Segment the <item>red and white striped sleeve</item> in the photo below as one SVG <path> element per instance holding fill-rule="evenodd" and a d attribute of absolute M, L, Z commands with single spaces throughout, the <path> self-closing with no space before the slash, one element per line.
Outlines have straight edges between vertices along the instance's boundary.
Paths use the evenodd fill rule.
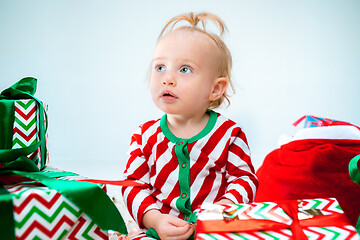
<path fill-rule="evenodd" d="M 156 199 L 152 195 L 152 187 L 150 183 L 150 175 L 149 166 L 146 158 L 144 153 L 143 138 L 143 131 L 144 125 L 141 125 L 133 135 L 131 139 L 131 143 L 130 148 L 128 153 L 129 157 L 124 174 L 126 180 L 133 181 L 140 184 L 140 186 L 136 186 L 122 187 L 121 191 L 126 205 L 131 215 L 141 228 L 144 228 L 141 221 L 144 213 L 151 209 L 160 209 L 156 203 Z"/>
<path fill-rule="evenodd" d="M 227 166 L 227 174 L 226 178 L 228 183 L 224 197 L 229 199 L 236 203 L 246 203 L 254 201 L 255 196 L 258 185 L 258 180 L 255 174 L 254 168 L 251 162 L 250 151 L 245 134 L 240 127 L 235 127 L 232 132 L 231 137 L 229 149 L 228 161 Z"/>

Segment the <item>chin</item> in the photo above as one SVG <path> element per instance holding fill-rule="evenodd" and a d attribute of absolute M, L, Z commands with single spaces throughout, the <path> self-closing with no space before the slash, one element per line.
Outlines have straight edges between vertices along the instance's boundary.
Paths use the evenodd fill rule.
<path fill-rule="evenodd" d="M 183 110 L 181 111 L 171 108 L 168 108 L 164 109 L 160 109 L 165 113 L 171 115 L 181 115 L 185 113 L 187 111 Z"/>
<path fill-rule="evenodd" d="M 162 110 L 164 113 L 172 115 L 179 115 L 180 113 L 180 112 L 172 110 L 167 110 L 169 109 L 165 110 Z"/>
<path fill-rule="evenodd" d="M 172 114 L 173 116 L 173 114 L 177 115 L 178 114 L 182 112 L 180 111 L 173 106 L 168 105 L 168 104 L 164 106 L 163 104 L 155 104 L 158 108 L 159 109 L 163 112 L 167 114 Z"/>

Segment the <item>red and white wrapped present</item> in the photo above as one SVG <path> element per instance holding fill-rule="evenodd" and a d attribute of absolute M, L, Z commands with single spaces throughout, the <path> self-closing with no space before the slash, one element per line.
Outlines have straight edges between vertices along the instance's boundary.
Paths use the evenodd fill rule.
<path fill-rule="evenodd" d="M 355 228 L 348 221 L 335 198 L 320 198 L 318 199 L 290 200 L 275 202 L 258 202 L 246 204 L 222 205 L 211 204 L 202 206 L 198 213 L 198 217 L 196 231 L 196 240 L 237 239 L 338 239 L 345 239 L 358 240 L 360 237 Z"/>

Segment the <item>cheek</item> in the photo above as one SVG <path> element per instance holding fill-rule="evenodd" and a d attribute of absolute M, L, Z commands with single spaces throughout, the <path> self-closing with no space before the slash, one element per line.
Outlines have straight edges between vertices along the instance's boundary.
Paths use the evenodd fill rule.
<path fill-rule="evenodd" d="M 156 95 L 157 97 L 157 92 L 155 87 L 151 87 L 154 85 L 150 85 L 150 93 L 152 98 L 155 99 Z"/>
<path fill-rule="evenodd" d="M 150 78 L 149 83 L 150 92 L 152 97 L 154 98 L 156 94 L 158 89 L 158 85 L 156 81 L 152 78 Z"/>
<path fill-rule="evenodd" d="M 194 98 L 191 96 L 195 95 L 196 96 L 201 89 L 201 88 L 192 84 L 187 83 L 178 81 L 177 86 L 177 92 L 178 94 L 183 96 L 187 96 L 187 98 Z M 191 99 L 190 101 L 192 101 Z"/>
<path fill-rule="evenodd" d="M 181 88 L 182 93 L 190 97 L 187 99 L 191 102 L 195 102 L 193 101 L 200 102 L 207 102 L 209 99 L 210 93 L 210 89 L 209 91 L 208 86 L 204 86 L 203 84 L 199 84 L 195 85 L 188 85 Z"/>

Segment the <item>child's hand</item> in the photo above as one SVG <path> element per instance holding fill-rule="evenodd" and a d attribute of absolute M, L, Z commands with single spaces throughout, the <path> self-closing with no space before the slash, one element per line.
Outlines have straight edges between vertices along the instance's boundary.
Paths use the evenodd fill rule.
<path fill-rule="evenodd" d="M 171 215 L 167 214 L 163 214 L 157 210 L 151 210 L 146 212 L 143 218 L 143 223 L 145 227 L 150 228 L 154 228 L 159 236 L 161 240 L 185 240 L 189 238 L 195 230 L 195 226 L 185 221 Z"/>
<path fill-rule="evenodd" d="M 162 214 L 162 215 L 158 220 L 156 226 L 154 226 L 154 228 L 157 232 L 160 238 L 160 239 L 164 240 L 169 239 L 176 239 L 180 240 L 184 239 L 184 240 L 189 238 L 194 231 L 194 227 L 189 223 L 171 215 L 166 214 Z"/>

